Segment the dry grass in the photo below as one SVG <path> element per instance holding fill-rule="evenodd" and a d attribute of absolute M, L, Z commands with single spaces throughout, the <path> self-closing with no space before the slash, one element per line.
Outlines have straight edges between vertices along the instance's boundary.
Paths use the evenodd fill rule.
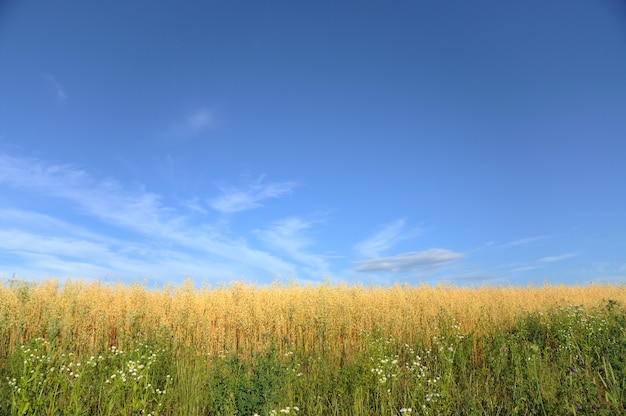
<path fill-rule="evenodd" d="M 3 355 L 10 354 L 20 343 L 37 336 L 54 339 L 62 344 L 78 346 L 85 354 L 114 345 L 121 347 L 138 333 L 166 335 L 174 348 L 192 346 L 199 351 L 209 353 L 236 351 L 246 354 L 262 350 L 270 341 L 312 352 L 329 349 L 339 355 L 348 354 L 356 349 L 363 331 L 376 332 L 408 342 L 427 340 L 437 331 L 437 324 L 443 311 L 459 323 L 462 333 L 474 332 L 478 335 L 514 326 L 516 317 L 522 312 L 547 311 L 566 305 L 599 306 L 610 299 L 626 306 L 626 285 L 612 285 L 462 288 L 450 286 L 407 286 L 374 287 L 339 285 L 302 286 L 295 284 L 264 287 L 235 283 L 228 287 L 194 288 L 190 281 L 180 286 L 153 290 L 140 285 L 108 285 L 97 282 L 66 281 L 61 286 L 57 280 L 47 280 L 42 282 L 27 284 L 15 282 L 0 284 L 0 349 Z"/>

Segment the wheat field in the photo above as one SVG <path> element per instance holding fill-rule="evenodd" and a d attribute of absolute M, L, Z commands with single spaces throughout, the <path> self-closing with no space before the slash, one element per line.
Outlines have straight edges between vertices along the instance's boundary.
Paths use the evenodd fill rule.
<path fill-rule="evenodd" d="M 0 414 L 15 415 L 207 415 L 370 415 L 587 414 L 624 414 L 626 410 L 626 309 L 626 285 L 503 287 L 410 286 L 302 285 L 294 283 L 261 286 L 239 283 L 214 287 L 194 287 L 190 280 L 177 287 L 149 288 L 144 285 L 49 279 L 31 282 L 0 280 Z"/>
<path fill-rule="evenodd" d="M 400 285 L 381 287 L 376 286 L 275 284 L 270 286 L 258 286 L 239 283 L 221 287 L 195 287 L 187 280 L 180 287 L 169 286 L 159 289 L 149 289 L 142 285 L 108 284 L 68 280 L 61 284 L 55 278 L 39 282 L 2 284 L 0 288 L 0 335 L 5 353 L 10 353 L 25 340 L 40 336 L 76 346 L 87 353 L 114 345 L 121 346 L 138 333 L 167 333 L 175 347 L 191 345 L 199 351 L 215 354 L 226 351 L 236 351 L 245 355 L 263 349 L 269 339 L 278 339 L 303 351 L 314 351 L 327 348 L 338 353 L 349 353 L 359 345 L 359 334 L 375 332 L 411 343 L 427 340 L 438 331 L 437 324 L 442 312 L 456 321 L 462 333 L 484 334 L 488 332 L 514 327 L 516 316 L 526 312 L 549 311 L 568 304 L 594 308 L 610 300 L 626 305 L 626 287 L 618 285 L 511 287 L 495 287 L 465 288 L 442 285 L 436 287 Z"/>

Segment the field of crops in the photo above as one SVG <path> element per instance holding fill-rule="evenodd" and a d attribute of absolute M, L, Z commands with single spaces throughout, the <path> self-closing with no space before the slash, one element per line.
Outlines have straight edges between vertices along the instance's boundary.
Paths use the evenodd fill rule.
<path fill-rule="evenodd" d="M 452 286 L 372 286 L 276 284 L 265 288 L 238 283 L 221 287 L 193 287 L 189 281 L 178 287 L 150 289 L 140 285 L 110 285 L 94 282 L 48 280 L 36 283 L 0 281 L 0 415 L 269 415 L 292 414 L 305 415 L 626 414 L 626 285 L 457 288 Z"/>

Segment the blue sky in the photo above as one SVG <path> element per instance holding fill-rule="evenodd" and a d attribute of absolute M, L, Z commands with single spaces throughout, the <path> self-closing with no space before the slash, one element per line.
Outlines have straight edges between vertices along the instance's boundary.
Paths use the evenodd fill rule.
<path fill-rule="evenodd" d="M 213 284 L 239 280 L 263 284 L 281 279 L 372 284 L 445 282 L 462 285 L 586 284 L 592 281 L 626 282 L 626 8 L 618 0 L 438 1 L 121 1 L 9 2 L 0 8 L 0 274 L 26 278 L 65 277 L 177 284 L 185 277 Z"/>

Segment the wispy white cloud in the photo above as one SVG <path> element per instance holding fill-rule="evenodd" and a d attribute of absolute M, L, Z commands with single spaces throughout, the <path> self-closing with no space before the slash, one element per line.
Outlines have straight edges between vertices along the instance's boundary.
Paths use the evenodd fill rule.
<path fill-rule="evenodd" d="M 0 229 L 0 248 L 4 250 L 8 250 L 26 253 L 52 253 L 60 257 L 102 259 L 107 252 L 105 244 L 100 244 L 84 239 L 37 234 L 14 229 Z"/>
<path fill-rule="evenodd" d="M 0 263 L 4 269 L 8 267 L 20 275 L 26 277 L 43 277 L 42 272 L 47 276 L 82 276 L 101 277 L 115 270 L 131 270 L 127 267 L 131 262 L 131 258 L 146 254 L 146 248 L 141 248 L 130 241 L 119 240 L 87 230 L 83 228 L 47 215 L 29 211 L 3 208 L 0 212 L 0 252 L 7 254 L 12 260 L 9 265 Z M 149 260 L 143 263 L 150 264 Z"/>
<path fill-rule="evenodd" d="M 484 274 L 466 273 L 468 274 L 455 275 L 452 279 L 458 282 L 475 283 L 492 282 L 494 281 L 503 280 L 503 277 L 501 275 L 493 274 Z"/>
<path fill-rule="evenodd" d="M 540 259 L 541 262 L 555 262 L 564 260 L 578 256 L 580 253 L 580 251 L 576 251 L 578 252 L 573 252 L 560 255 L 556 256 L 547 256 Z"/>
<path fill-rule="evenodd" d="M 182 120 L 175 123 L 170 127 L 170 135 L 181 138 L 188 138 L 199 134 L 213 127 L 214 126 L 215 118 L 214 113 L 205 107 L 196 110 L 186 115 Z"/>
<path fill-rule="evenodd" d="M 323 255 L 313 254 L 305 249 L 314 243 L 306 234 L 313 224 L 320 221 L 309 221 L 296 217 L 291 217 L 272 223 L 266 228 L 254 230 L 257 237 L 268 247 L 283 254 L 301 264 L 305 267 L 307 274 L 316 277 L 321 280 L 328 274 L 328 263 Z"/>
<path fill-rule="evenodd" d="M 54 88 L 58 104 L 64 103 L 68 99 L 67 94 L 65 89 L 61 83 L 53 76 L 47 73 L 43 74 L 43 76 L 46 81 Z"/>
<path fill-rule="evenodd" d="M 214 210 L 225 213 L 231 213 L 254 209 L 262 206 L 261 202 L 267 199 L 278 198 L 291 193 L 296 186 L 295 182 L 285 182 L 263 183 L 263 176 L 248 186 L 246 189 L 226 188 L 221 189 L 222 195 L 213 199 L 209 200 L 209 204 Z"/>
<path fill-rule="evenodd" d="M 414 237 L 419 234 L 419 230 L 417 229 L 406 230 L 406 219 L 399 219 L 387 225 L 380 231 L 369 238 L 356 244 L 354 248 L 361 257 L 376 257 L 396 244 L 400 241 Z"/>
<path fill-rule="evenodd" d="M 267 244 L 287 252 L 297 252 L 303 248 L 311 244 L 311 240 L 304 236 L 303 232 L 311 227 L 311 223 L 297 217 L 290 217 L 270 224 L 267 228 L 256 230 L 257 235 Z"/>
<path fill-rule="evenodd" d="M 556 256 L 549 256 L 543 257 L 537 260 L 524 264 L 518 264 L 508 265 L 507 268 L 509 268 L 509 272 L 514 273 L 524 272 L 528 271 L 535 270 L 547 267 L 547 263 L 557 262 L 578 256 L 582 252 L 578 251 Z"/>
<path fill-rule="evenodd" d="M 503 244 L 502 247 L 509 247 L 514 246 L 525 245 L 537 242 L 543 240 L 547 239 L 549 236 L 545 235 L 539 235 L 541 236 L 536 236 L 519 239 L 508 242 Z"/>
<path fill-rule="evenodd" d="M 405 253 L 393 256 L 376 258 L 357 262 L 358 266 L 354 270 L 360 272 L 374 272 L 378 271 L 398 273 L 399 272 L 410 272 L 420 268 L 429 267 L 440 267 L 461 258 L 466 254 L 444 249 L 436 248 L 423 251 Z"/>
<path fill-rule="evenodd" d="M 199 199 L 200 198 L 195 197 L 193 198 L 188 200 L 182 201 L 182 205 L 192 211 L 204 214 L 208 211 L 200 204 Z"/>
<path fill-rule="evenodd" d="M 21 277 L 32 278 L 59 277 L 104 278 L 108 277 L 130 281 L 149 279 L 154 282 L 164 283 L 182 280 L 183 276 L 208 277 L 219 279 L 225 279 L 241 277 L 240 270 L 235 270 L 227 263 L 194 256 L 184 252 L 137 244 L 130 241 L 121 241 L 117 244 L 113 244 L 72 237 L 7 230 L 0 230 L 1 241 L 0 246 L 3 252 L 11 254 L 13 261 L 9 270 L 5 264 L 0 272 L 15 273 Z"/>
<path fill-rule="evenodd" d="M 73 207 L 81 212 L 113 225 L 140 233 L 156 233 L 163 234 L 174 230 L 180 226 L 183 218 L 175 215 L 171 210 L 161 204 L 159 195 L 138 190 L 134 192 L 125 190 L 116 182 L 112 180 L 95 181 L 83 171 L 64 165 L 46 165 L 36 160 L 10 158 L 5 155 L 0 155 L 0 182 L 4 182 L 24 190 L 29 190 L 44 195 L 65 199 L 77 204 Z"/>
<path fill-rule="evenodd" d="M 61 231 L 65 234 L 93 240 L 97 239 L 101 241 L 106 238 L 102 235 L 91 232 L 83 227 L 77 226 L 48 215 L 36 212 L 25 210 L 21 210 L 9 208 L 2 208 L 0 211 L 0 226 L 3 226 L 23 230 L 38 230 L 57 233 Z"/>
<path fill-rule="evenodd" d="M 522 266 L 511 269 L 510 272 L 515 273 L 533 270 L 538 269 L 544 267 L 540 265 L 533 265 L 531 266 Z"/>
<path fill-rule="evenodd" d="M 192 218 L 181 214 L 175 208 L 164 205 L 159 195 L 140 189 L 126 189 L 114 180 L 96 180 L 85 172 L 72 166 L 47 164 L 36 159 L 18 158 L 0 153 L 0 183 L 42 197 L 52 197 L 69 202 L 68 212 L 77 211 L 85 218 L 98 221 L 115 227 L 126 235 L 135 235 L 124 240 L 126 245 L 138 237 L 144 242 L 136 248 L 145 251 L 141 264 L 155 264 L 161 261 L 158 256 L 163 253 L 163 246 L 172 252 L 171 259 L 174 255 L 187 258 L 180 261 L 167 261 L 174 266 L 186 266 L 178 270 L 189 270 L 192 263 L 206 266 L 205 273 L 214 275 L 213 271 L 226 271 L 230 266 L 231 274 L 249 274 L 261 272 L 267 275 L 287 274 L 294 266 L 270 253 L 252 248 L 242 239 L 233 239 L 221 234 L 210 225 L 192 222 Z M 63 253 L 77 242 L 62 236 L 35 246 L 40 254 Z M 86 244 L 83 249 L 94 250 L 93 256 L 83 252 L 85 258 L 107 258 L 101 251 L 96 254 L 96 249 L 113 252 L 120 262 L 129 255 L 118 247 L 114 249 Z M 21 234 L 22 241 L 35 241 L 34 234 Z M 52 224 L 55 220 L 40 213 L 40 221 Z M 28 244 L 24 243 L 13 247 L 23 255 Z M 10 225 L 5 223 L 4 231 L 16 232 Z M 39 236 L 47 236 L 49 232 L 40 232 Z M 194 263 L 190 258 L 204 259 Z M 83 240 L 89 240 L 88 236 L 83 236 Z M 8 245 L 13 240 L 8 238 Z M 164 273 L 164 268 L 158 272 Z"/>

